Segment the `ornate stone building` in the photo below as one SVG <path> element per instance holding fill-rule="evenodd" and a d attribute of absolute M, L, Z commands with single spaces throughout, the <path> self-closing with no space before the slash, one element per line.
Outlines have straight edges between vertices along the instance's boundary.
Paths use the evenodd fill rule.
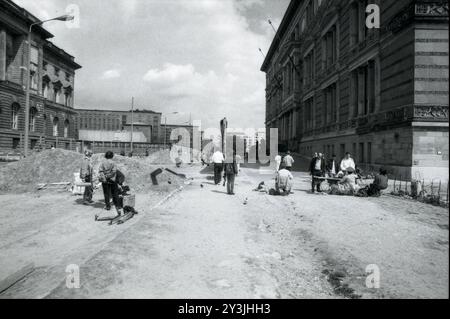
<path fill-rule="evenodd" d="M 33 26 L 30 68 L 31 68 L 30 121 L 30 148 L 34 148 L 54 146 L 69 149 L 75 149 L 76 134 L 74 124 L 74 85 L 75 71 L 82 67 L 77 64 L 72 56 L 48 41 L 53 35 L 40 26 Z M 30 13 L 9 0 L 0 1 L 0 150 L 23 150 L 23 140 L 25 120 L 25 100 L 27 48 L 27 37 L 29 25 L 40 21 Z"/>
<path fill-rule="evenodd" d="M 279 128 L 279 143 L 308 157 L 314 152 L 323 152 L 329 156 L 334 153 L 341 158 L 347 150 L 352 153 L 361 167 L 372 171 L 384 166 L 399 178 L 448 178 L 449 151 L 448 142 L 448 2 L 439 0 L 292 0 L 288 8 L 262 67 L 267 79 L 266 100 L 266 129 Z M 369 4 L 377 4 L 380 9 L 380 28 L 369 29 L 366 25 L 366 9 Z"/>

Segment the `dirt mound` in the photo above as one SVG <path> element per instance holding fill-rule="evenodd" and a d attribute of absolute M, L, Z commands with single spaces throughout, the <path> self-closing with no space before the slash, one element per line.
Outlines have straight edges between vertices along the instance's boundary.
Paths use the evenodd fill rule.
<path fill-rule="evenodd" d="M 47 150 L 40 153 L 36 153 L 23 160 L 5 165 L 0 168 L 0 193 L 19 193 L 35 191 L 39 183 L 73 182 L 73 174 L 80 171 L 80 167 L 83 160 L 84 155 L 74 152 L 58 149 L 53 150 Z M 150 191 L 165 192 L 175 188 L 184 183 L 182 179 L 166 171 L 164 171 L 156 176 L 158 185 L 153 185 L 151 173 L 160 167 L 143 160 L 119 156 L 115 156 L 113 160 L 117 163 L 118 169 L 124 173 L 126 179 L 126 183 L 130 186 L 133 192 L 143 192 Z M 103 154 L 93 155 L 94 178 L 97 174 L 99 165 L 104 158 Z"/>

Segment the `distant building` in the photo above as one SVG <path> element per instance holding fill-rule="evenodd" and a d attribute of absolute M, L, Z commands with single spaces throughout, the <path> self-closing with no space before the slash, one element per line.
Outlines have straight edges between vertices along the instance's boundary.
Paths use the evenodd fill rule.
<path fill-rule="evenodd" d="M 133 129 L 134 130 L 142 132 L 146 138 L 146 143 L 161 143 L 161 113 L 156 112 L 149 110 L 134 110 L 132 115 L 131 109 L 130 111 L 105 110 L 93 109 L 76 109 L 77 113 L 76 122 L 76 126 L 77 130 L 118 131 L 131 131 L 131 123 L 134 122 Z"/>
<path fill-rule="evenodd" d="M 41 26 L 35 25 L 32 30 L 32 39 L 30 67 L 31 71 L 30 84 L 30 121 L 29 132 L 31 149 L 43 148 L 53 146 L 69 149 L 75 149 L 76 143 L 74 100 L 75 78 L 75 71 L 82 67 L 75 62 L 75 58 L 53 44 L 47 40 L 54 36 Z M 24 144 L 25 114 L 25 89 L 27 82 L 26 76 L 27 46 L 26 42 L 30 25 L 40 20 L 24 9 L 9 0 L 1 0 L 0 5 L 0 149 L 22 151 Z"/>
<path fill-rule="evenodd" d="M 294 0 L 290 3 L 261 69 L 266 75 L 266 129 L 277 128 L 280 145 L 308 156 L 315 152 L 322 152 L 329 156 L 333 153 L 342 158 L 347 151 L 352 153 L 360 167 L 369 170 L 385 167 L 399 178 L 443 178 L 448 176 L 449 157 L 448 104 L 449 55 L 448 44 L 448 2 L 441 0 L 379 0 L 369 1 L 347 0 Z M 366 8 L 367 4 L 379 4 L 381 21 L 380 29 L 366 27 Z"/>

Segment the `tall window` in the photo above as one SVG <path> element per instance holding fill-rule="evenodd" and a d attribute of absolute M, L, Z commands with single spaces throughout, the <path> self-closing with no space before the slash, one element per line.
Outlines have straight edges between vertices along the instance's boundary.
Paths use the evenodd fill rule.
<path fill-rule="evenodd" d="M 34 132 L 35 130 L 35 123 L 36 121 L 37 109 L 34 107 L 33 106 L 30 110 L 29 131 Z"/>
<path fill-rule="evenodd" d="M 20 105 L 16 103 L 15 102 L 12 106 L 12 113 L 11 115 L 12 119 L 11 124 L 12 122 L 12 128 L 13 130 L 17 130 L 18 128 L 19 117 Z"/>
<path fill-rule="evenodd" d="M 49 98 L 49 82 L 44 80 L 43 78 L 42 87 L 43 97 L 47 99 Z"/>
<path fill-rule="evenodd" d="M 305 124 L 304 123 L 305 128 L 307 131 L 313 129 L 313 98 L 311 98 L 304 102 Z"/>
<path fill-rule="evenodd" d="M 69 120 L 66 119 L 64 122 L 64 137 L 67 138 L 69 134 L 69 129 L 70 125 Z"/>
<path fill-rule="evenodd" d="M 350 13 L 350 44 L 354 45 L 365 40 L 369 36 L 372 29 L 368 29 L 366 26 L 366 16 L 367 18 L 366 7 L 371 3 L 375 2 L 372 0 L 365 0 L 363 1 L 354 1 L 351 6 Z"/>
<path fill-rule="evenodd" d="M 337 59 L 337 49 L 336 30 L 336 26 L 333 26 L 324 36 L 322 42 L 322 59 L 323 63 L 322 63 L 325 69 L 329 67 L 335 63 Z"/>
<path fill-rule="evenodd" d="M 367 62 L 367 64 L 359 68 L 352 72 L 351 79 L 352 104 L 353 108 L 353 117 L 357 117 L 359 115 L 367 115 L 373 113 L 375 110 L 375 90 L 376 82 L 375 65 L 375 61 L 371 60 Z"/>
<path fill-rule="evenodd" d="M 30 57 L 30 85 L 30 89 L 36 91 L 37 91 L 38 87 L 38 70 L 39 52 L 37 48 L 32 46 L 31 48 Z"/>
<path fill-rule="evenodd" d="M 71 105 L 72 95 L 72 91 L 71 87 L 67 87 L 64 92 L 64 105 L 68 107 L 72 106 Z"/>
<path fill-rule="evenodd" d="M 308 85 L 312 84 L 314 77 L 314 49 L 312 49 L 306 56 L 304 60 L 304 85 Z"/>
<path fill-rule="evenodd" d="M 337 114 L 338 110 L 337 105 L 337 95 L 336 82 L 328 87 L 324 90 L 324 94 L 323 112 L 324 124 L 336 123 L 337 121 Z"/>
<path fill-rule="evenodd" d="M 53 120 L 53 136 L 57 137 L 58 135 L 58 131 L 59 121 L 58 117 L 55 117 Z"/>

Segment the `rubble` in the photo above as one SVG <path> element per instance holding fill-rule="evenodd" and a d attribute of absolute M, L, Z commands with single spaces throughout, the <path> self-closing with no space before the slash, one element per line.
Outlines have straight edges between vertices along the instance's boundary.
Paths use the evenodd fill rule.
<path fill-rule="evenodd" d="M 36 153 L 20 161 L 3 165 L 0 169 L 0 193 L 23 193 L 36 191 L 38 185 L 55 183 L 59 183 L 63 181 L 73 181 L 73 174 L 78 171 L 85 155 L 78 153 L 60 149 L 55 149 Z M 134 192 L 145 192 L 150 191 L 167 192 L 182 185 L 184 181 L 179 177 L 164 170 L 157 177 L 158 181 L 158 185 L 153 185 L 151 175 L 151 173 L 161 167 L 150 163 L 145 159 L 132 158 L 116 155 L 113 160 L 117 165 L 118 169 L 126 176 L 126 183 L 132 188 Z M 104 157 L 103 154 L 95 154 L 92 158 L 92 162 L 94 170 L 94 181 L 100 164 Z"/>

